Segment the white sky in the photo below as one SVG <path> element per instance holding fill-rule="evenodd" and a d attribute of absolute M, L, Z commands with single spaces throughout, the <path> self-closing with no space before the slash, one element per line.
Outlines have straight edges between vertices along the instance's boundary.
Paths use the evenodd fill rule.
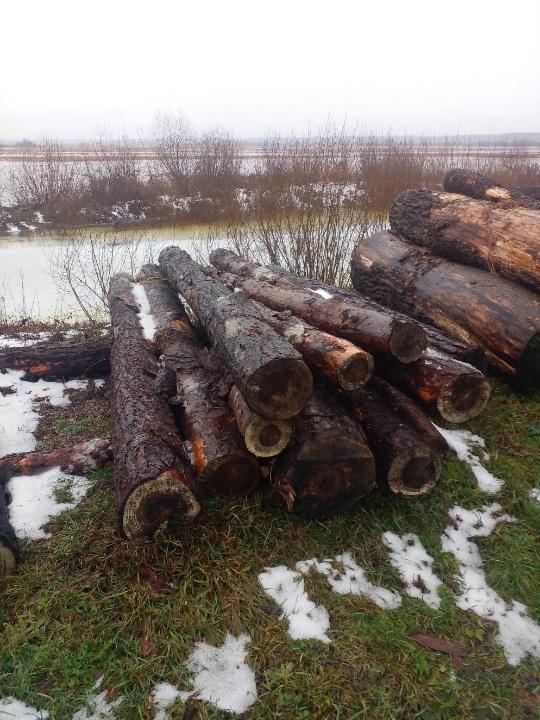
<path fill-rule="evenodd" d="M 303 133 L 320 127 L 329 116 L 371 131 L 430 135 L 540 131 L 540 55 L 538 51 L 539 0 L 516 0 L 508 5 L 485 0 L 453 0 L 447 3 L 424 0 L 334 0 L 326 4 L 317 0 L 154 0 L 145 3 L 135 0 L 8 0 L 2 4 L 0 139 L 38 138 L 44 135 L 68 139 L 94 137 L 99 128 L 135 136 L 146 131 L 157 113 L 182 111 L 196 129 L 209 129 L 219 125 L 240 137 L 264 136 L 270 131 Z"/>

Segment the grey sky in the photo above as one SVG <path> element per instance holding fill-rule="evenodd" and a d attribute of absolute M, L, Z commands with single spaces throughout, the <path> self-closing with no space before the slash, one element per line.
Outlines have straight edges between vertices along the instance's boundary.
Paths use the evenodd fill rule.
<path fill-rule="evenodd" d="M 514 0 L 511 4 L 482 0 L 454 0 L 445 3 L 425 0 L 271 0 L 138 0 L 6 0 L 2 8 L 0 107 L 0 139 L 37 138 L 45 134 L 68 139 L 93 137 L 100 128 L 130 135 L 145 134 L 157 113 L 182 111 L 193 127 L 206 130 L 219 125 L 240 137 L 264 136 L 269 131 L 302 133 L 319 128 L 329 116 L 369 131 L 432 135 L 540 131 L 540 0 Z"/>

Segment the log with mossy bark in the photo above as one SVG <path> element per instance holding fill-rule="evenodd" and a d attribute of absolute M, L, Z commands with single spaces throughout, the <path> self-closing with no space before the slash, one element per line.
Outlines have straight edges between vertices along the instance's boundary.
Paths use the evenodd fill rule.
<path fill-rule="evenodd" d="M 445 261 L 411 245 L 394 233 L 386 231 L 364 239 L 353 251 L 351 270 L 353 284 L 385 305 L 435 324 L 445 331 L 467 342 L 481 344 L 489 362 L 497 369 L 514 377 L 525 386 L 540 387 L 540 297 L 517 284 L 479 269 Z"/>
<path fill-rule="evenodd" d="M 159 365 L 154 351 L 142 338 L 138 309 L 133 293 L 134 284 L 128 276 L 120 274 L 112 277 L 109 298 L 114 341 L 111 356 L 111 377 L 113 444 L 115 463 L 116 501 L 122 533 L 129 538 L 152 534 L 164 521 L 191 522 L 200 511 L 192 470 L 168 403 L 153 390 L 153 382 L 159 370 Z"/>
<path fill-rule="evenodd" d="M 6 498 L 3 486 L 0 484 L 0 577 L 12 573 L 20 559 L 20 550 L 15 531 L 10 523 Z"/>
<path fill-rule="evenodd" d="M 0 348 L 0 371 L 10 369 L 24 372 L 23 379 L 32 381 L 40 379 L 51 380 L 65 380 L 81 377 L 99 378 L 107 376 L 110 371 L 110 341 L 104 338 L 78 341 L 74 340 L 60 342 L 39 344 L 22 347 L 12 347 Z"/>
<path fill-rule="evenodd" d="M 364 433 L 358 423 L 346 413 L 339 403 L 321 390 L 317 389 L 305 409 L 295 420 L 295 432 L 293 440 L 287 449 L 272 462 L 270 484 L 265 497 L 269 503 L 287 508 L 291 512 L 311 518 L 326 518 L 353 508 L 375 487 L 375 462 Z"/>
<path fill-rule="evenodd" d="M 428 249 L 437 255 L 452 261 L 474 266 L 502 276 L 519 283 L 536 292 L 540 292 L 540 212 L 517 206 L 508 208 L 489 202 L 467 198 L 458 194 L 431 191 L 426 189 L 404 191 L 395 200 L 390 210 L 390 227 L 415 244 Z"/>
<path fill-rule="evenodd" d="M 256 412 L 267 417 L 281 419 L 292 417 L 300 412 L 307 402 L 313 389 L 313 378 L 301 355 L 292 346 L 265 323 L 255 318 L 248 302 L 221 284 L 210 279 L 199 264 L 195 263 L 187 253 L 175 247 L 168 247 L 160 253 L 160 265 L 170 282 L 186 299 L 202 322 L 215 349 L 223 358 L 225 364 L 248 405 Z"/>
<path fill-rule="evenodd" d="M 534 210 L 540 210 L 540 201 L 516 188 L 505 186 L 482 174 L 468 169 L 454 168 L 447 173 L 443 182 L 443 187 L 446 192 L 461 194 L 474 199 L 483 200 L 498 203 L 504 203 L 506 207 L 511 208 L 513 204 Z"/>
<path fill-rule="evenodd" d="M 277 311 L 288 310 L 314 326 L 348 340 L 370 353 L 386 355 L 404 363 L 412 362 L 420 357 L 427 344 L 424 331 L 413 321 L 397 319 L 387 312 L 382 313 L 370 308 L 362 309 L 340 297 L 322 295 L 294 285 L 278 276 L 268 282 L 262 279 L 267 269 L 254 263 L 249 263 L 230 251 L 221 249 L 211 252 L 211 262 L 217 267 L 232 273 L 239 278 L 234 283 L 243 290 L 246 295 Z"/>
<path fill-rule="evenodd" d="M 264 417 L 253 412 L 244 400 L 236 386 L 233 386 L 229 394 L 229 405 L 237 423 L 238 428 L 244 439 L 245 445 L 248 451 L 257 457 L 267 458 L 276 456 L 286 448 L 291 440 L 293 433 L 293 423 L 291 419 L 279 420 Z"/>

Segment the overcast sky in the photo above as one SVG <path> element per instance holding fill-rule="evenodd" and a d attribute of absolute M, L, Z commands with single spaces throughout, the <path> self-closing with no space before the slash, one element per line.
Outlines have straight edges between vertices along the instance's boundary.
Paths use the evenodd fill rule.
<path fill-rule="evenodd" d="M 112 134 L 145 135 L 157 112 L 182 112 L 194 127 L 203 130 L 220 126 L 240 138 L 264 136 L 270 131 L 301 134 L 319 128 L 328 117 L 371 131 L 431 135 L 540 131 L 540 0 L 514 0 L 510 3 L 482 0 L 330 0 L 147 0 L 7 0 L 2 3 L 0 53 L 0 139 L 51 137 L 69 139 L 90 138 L 106 127 Z"/>

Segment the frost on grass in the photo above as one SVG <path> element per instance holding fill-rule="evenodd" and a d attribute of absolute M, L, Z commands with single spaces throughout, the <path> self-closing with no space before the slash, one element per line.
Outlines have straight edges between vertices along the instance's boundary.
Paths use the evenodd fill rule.
<path fill-rule="evenodd" d="M 133 296 L 139 308 L 139 320 L 143 333 L 143 337 L 148 340 L 153 341 L 156 330 L 155 322 L 151 310 L 145 289 L 143 284 L 134 283 L 133 286 Z"/>
<path fill-rule="evenodd" d="M 0 698 L 0 720 L 46 720 L 50 717 L 47 711 L 40 711 L 32 707 L 28 706 L 12 697 L 8 697 L 3 699 Z"/>
<path fill-rule="evenodd" d="M 455 506 L 448 512 L 453 522 L 446 529 L 442 539 L 442 550 L 453 554 L 459 564 L 459 578 L 461 590 L 456 600 L 457 606 L 464 610 L 471 610 L 479 616 L 492 621 L 498 625 L 499 634 L 496 639 L 501 644 L 509 665 L 517 665 L 529 654 L 540 659 L 540 626 L 532 620 L 525 605 L 516 601 L 507 602 L 488 586 L 478 546 L 469 538 L 489 536 L 499 523 L 516 521 L 513 517 L 500 514 L 500 506 L 496 503 L 481 509 L 471 511 Z"/>
<path fill-rule="evenodd" d="M 368 597 L 382 609 L 396 609 L 401 603 L 401 597 L 398 593 L 375 585 L 367 579 L 364 571 L 354 560 L 348 551 L 334 558 L 321 561 L 314 559 L 297 562 L 296 567 L 300 572 L 307 573 L 311 568 L 325 576 L 333 590 L 340 595 L 351 594 Z"/>
<path fill-rule="evenodd" d="M 382 537 L 390 552 L 390 562 L 398 571 L 405 584 L 405 591 L 412 597 L 421 599 L 432 608 L 439 608 L 441 600 L 438 594 L 438 589 L 443 583 L 432 571 L 433 559 L 427 552 L 417 536 L 411 533 L 400 536 L 390 532 L 385 532 Z"/>
<path fill-rule="evenodd" d="M 435 425 L 436 429 L 441 433 L 448 443 L 452 450 L 454 450 L 460 460 L 468 464 L 477 480 L 479 488 L 485 492 L 493 494 L 499 491 L 504 484 L 503 480 L 495 476 L 485 469 L 481 463 L 477 455 L 473 453 L 473 449 L 480 448 L 483 460 L 489 460 L 490 456 L 483 450 L 485 443 L 484 439 L 465 430 L 446 430 Z"/>
<path fill-rule="evenodd" d="M 284 618 L 289 622 L 289 635 L 294 639 L 316 639 L 326 643 L 331 642 L 326 633 L 330 626 L 330 622 L 328 612 L 324 606 L 318 606 L 310 600 L 305 590 L 304 581 L 300 573 L 283 566 L 277 566 L 272 568 L 268 568 L 257 577 L 266 593 L 280 605 Z"/>

